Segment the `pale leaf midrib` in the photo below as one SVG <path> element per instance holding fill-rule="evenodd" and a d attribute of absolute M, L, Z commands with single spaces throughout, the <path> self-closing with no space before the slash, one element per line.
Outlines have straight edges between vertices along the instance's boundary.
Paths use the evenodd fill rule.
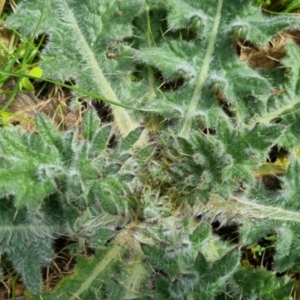
<path fill-rule="evenodd" d="M 208 73 L 211 60 L 214 50 L 214 44 L 215 46 L 219 26 L 221 18 L 221 13 L 223 2 L 223 0 L 218 0 L 215 17 L 214 16 L 213 26 L 209 38 L 207 47 L 204 58 L 203 63 L 197 77 L 195 89 L 191 100 L 188 109 L 184 122 L 183 126 L 180 133 L 180 136 L 186 138 L 191 127 L 195 112 L 200 101 L 201 97 L 201 92 L 206 79 Z"/>
<path fill-rule="evenodd" d="M 275 220 L 279 221 L 286 222 L 300 223 L 300 213 L 296 211 L 292 211 L 281 207 L 268 205 L 264 205 L 249 199 L 244 195 L 238 196 L 232 196 L 226 200 L 220 196 L 215 194 L 211 194 L 210 199 L 207 205 L 201 204 L 198 211 L 205 211 L 212 216 L 222 215 L 229 219 L 258 219 Z"/>
<path fill-rule="evenodd" d="M 92 72 L 92 76 L 94 76 L 96 80 L 94 81 L 100 86 L 103 96 L 116 102 L 121 103 L 111 86 L 109 82 L 104 75 L 102 70 L 99 66 L 94 54 L 87 42 L 82 32 L 74 15 L 67 2 L 65 0 L 65 5 L 67 10 L 70 17 L 70 21 L 72 28 L 76 33 L 75 37 L 76 36 L 80 42 L 82 54 L 84 54 L 87 64 Z M 138 124 L 131 119 L 128 113 L 124 108 L 115 106 L 111 106 L 114 118 L 114 122 L 116 129 L 120 132 L 122 136 L 126 136 L 131 131 L 138 127 Z"/>

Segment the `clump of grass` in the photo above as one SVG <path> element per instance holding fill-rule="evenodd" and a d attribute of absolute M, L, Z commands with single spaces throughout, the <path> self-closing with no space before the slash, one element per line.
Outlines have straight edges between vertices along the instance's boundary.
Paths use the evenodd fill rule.
<path fill-rule="evenodd" d="M 37 40 L 33 36 L 27 39 L 23 38 L 16 32 L 8 29 L 4 27 L 4 22 L 7 16 L 16 10 L 16 5 L 14 1 L 2 1 L 0 7 L 0 68 L 4 73 L 0 73 L 0 93 L 7 96 L 1 98 L 0 105 L 0 124 L 3 126 L 8 125 L 11 116 L 24 121 L 24 120 L 32 124 L 35 122 L 13 111 L 9 110 L 9 108 L 16 98 L 19 92 L 23 90 L 28 91 L 33 91 L 34 89 L 33 85 L 28 78 L 20 77 L 15 80 L 13 76 L 5 74 L 5 72 L 19 73 L 28 74 L 37 77 L 42 77 L 42 70 L 37 65 L 38 60 L 40 53 L 39 49 L 43 42 L 43 35 Z M 9 82 L 8 87 L 4 85 Z"/>

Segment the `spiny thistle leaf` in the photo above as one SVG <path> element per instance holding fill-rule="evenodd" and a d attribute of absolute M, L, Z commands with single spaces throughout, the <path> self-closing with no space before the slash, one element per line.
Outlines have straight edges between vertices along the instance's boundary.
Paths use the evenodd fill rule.
<path fill-rule="evenodd" d="M 245 268 L 241 268 L 234 276 L 228 287 L 228 292 L 235 300 L 242 296 L 246 298 L 260 297 L 267 300 L 276 299 L 290 300 L 290 294 L 293 289 L 293 282 L 289 279 L 287 277 L 279 278 L 270 272 L 263 269 L 251 270 Z M 243 289 L 240 289 L 240 285 L 244 287 Z"/>
<path fill-rule="evenodd" d="M 280 68 L 273 70 L 253 69 L 240 59 L 238 50 L 245 42 L 258 47 L 269 42 L 274 34 L 299 27 L 299 16 L 266 16 L 250 1 L 205 1 L 183 0 L 147 1 L 102 1 L 100 5 L 91 0 L 79 0 L 23 1 L 6 23 L 9 28 L 17 29 L 26 37 L 44 33 L 49 37 L 43 52 L 41 65 L 46 77 L 62 81 L 69 80 L 78 86 L 121 104 L 141 107 L 159 116 L 135 114 L 117 106 L 112 106 L 113 127 L 101 125 L 94 110 L 88 110 L 83 122 L 83 140 L 78 139 L 76 132 L 59 133 L 44 116 L 37 116 L 37 133 L 21 133 L 15 129 L 2 129 L 0 135 L 0 198 L 9 197 L 9 205 L 1 213 L 9 212 L 8 228 L 2 239 L 1 254 L 8 253 L 30 289 L 37 294 L 40 290 L 39 268 L 49 260 L 48 244 L 55 233 L 67 235 L 95 248 L 95 258 L 79 259 L 75 273 L 61 281 L 52 295 L 43 295 L 43 299 L 158 299 L 215 299 L 227 292 L 237 299 L 254 297 L 283 299 L 291 294 L 290 283 L 277 278 L 271 273 L 299 266 L 299 222 L 298 187 L 299 161 L 292 161 L 280 189 L 270 192 L 255 177 L 254 172 L 267 158 L 273 145 L 285 146 L 292 154 L 299 147 L 298 122 L 299 54 L 295 45 L 287 44 L 287 55 Z M 239 243 L 244 246 L 268 234 L 276 235 L 274 246 L 277 251 L 272 271 L 239 268 L 240 250 L 212 233 L 210 223 L 215 220 L 221 224 L 238 224 Z M 20 212 L 30 219 L 20 247 L 17 243 L 18 229 L 25 224 L 16 212 Z M 148 131 L 146 146 L 142 149 L 137 146 L 142 134 Z M 30 237 L 33 241 L 24 257 L 19 254 Z M 33 257 L 40 245 L 38 264 L 30 267 Z M 44 229 L 43 236 L 38 236 L 39 230 Z M 50 202 L 57 206 L 57 213 Z"/>
<path fill-rule="evenodd" d="M 133 65 L 127 65 L 122 71 L 118 68 L 123 65 L 114 59 L 107 58 L 106 54 L 115 44 L 119 49 L 119 43 L 124 39 L 132 35 L 132 27 L 130 23 L 141 7 L 144 1 L 134 0 L 124 2 L 112 2 L 107 0 L 98 8 L 94 7 L 95 3 L 90 0 L 79 3 L 71 0 L 46 1 L 22 2 L 19 7 L 17 13 L 9 18 L 7 25 L 17 28 L 26 36 L 38 33 L 46 33 L 50 39 L 43 53 L 44 60 L 42 66 L 45 76 L 58 80 L 74 80 L 79 87 L 96 92 L 108 99 L 117 102 L 130 104 L 130 99 L 134 98 L 135 89 L 131 89 L 130 80 L 127 73 L 133 70 Z M 112 106 L 113 113 L 117 130 L 126 135 L 138 125 L 132 116 L 123 108 Z"/>
<path fill-rule="evenodd" d="M 59 132 L 58 130 L 51 122 L 47 117 L 42 114 L 38 114 L 36 118 L 36 126 L 38 127 L 39 133 L 43 139 L 47 142 L 48 145 L 52 145 L 57 147 L 59 151 L 60 149 L 61 151 L 62 143 L 62 137 Z"/>
<path fill-rule="evenodd" d="M 15 269 L 21 274 L 25 284 L 29 289 L 38 294 L 41 290 L 42 284 L 40 270 L 41 266 L 48 264 L 52 260 L 53 256 L 52 243 L 53 239 L 64 232 L 63 226 L 65 222 L 65 217 L 60 204 L 55 198 L 44 201 L 43 206 L 35 210 L 30 210 L 26 208 L 16 209 L 14 206 L 13 196 L 6 198 L 1 198 L 0 225 L 1 238 L 0 239 L 0 252 L 1 256 L 6 254 L 11 261 Z"/>
<path fill-rule="evenodd" d="M 1 162 L 0 189 L 1 197 L 11 194 L 15 196 L 17 206 L 20 207 L 26 206 L 31 207 L 38 207 L 46 196 L 52 193 L 56 190 L 56 184 L 51 173 L 59 171 L 60 158 L 58 152 L 53 146 L 51 147 L 44 142 L 39 142 L 38 144 L 39 148 L 29 147 L 31 140 L 37 147 L 36 139 L 33 134 L 28 134 L 26 139 L 24 135 L 17 129 L 13 129 L 10 131 L 2 131 L 0 138 L 0 152 L 2 157 Z M 43 166 L 49 166 L 48 169 Z"/>
<path fill-rule="evenodd" d="M 85 114 L 83 120 L 83 125 L 82 123 L 83 131 L 83 135 L 86 140 L 92 140 L 96 134 L 98 130 L 100 122 L 98 117 L 96 111 L 92 109 L 88 109 Z"/>
<path fill-rule="evenodd" d="M 129 214 L 126 195 L 130 190 L 125 182 L 125 178 L 121 184 L 110 172 L 110 164 L 119 165 L 125 164 L 128 158 L 132 153 L 131 146 L 137 139 L 141 131 L 137 130 L 128 136 L 127 147 L 119 147 L 123 151 L 121 156 L 114 154 L 113 148 L 108 153 L 106 147 L 111 134 L 106 126 L 101 133 L 102 128 L 95 125 L 97 121 L 96 112 L 90 110 L 85 117 L 84 125 L 85 135 L 90 139 L 84 140 L 76 140 L 76 134 L 59 133 L 46 117 L 39 115 L 37 122 L 38 133 L 22 132 L 16 128 L 10 129 L 3 129 L 0 136 L 1 170 L 0 186 L 2 203 L 1 218 L 3 232 L 0 245 L 0 255 L 7 253 L 17 270 L 22 276 L 27 287 L 37 295 L 41 290 L 40 267 L 51 261 L 52 255 L 51 240 L 59 234 L 72 234 L 76 231 L 77 236 L 90 239 L 92 244 L 96 246 L 103 244 L 114 235 L 114 230 L 129 218 Z M 107 166 L 105 162 L 111 154 L 114 158 Z M 132 175 L 139 169 L 134 168 Z M 97 152 L 95 147 L 100 146 Z M 93 202 L 94 206 L 90 207 Z"/>
<path fill-rule="evenodd" d="M 268 125 L 258 124 L 251 129 L 244 129 L 244 131 L 234 131 L 232 125 L 225 120 L 220 119 L 213 134 L 202 134 L 192 130 L 189 141 L 182 138 L 174 141 L 170 141 L 174 146 L 170 151 L 166 151 L 170 167 L 170 175 L 169 179 L 176 188 L 183 194 L 186 190 L 187 195 L 193 189 L 195 194 L 207 191 L 213 191 L 227 197 L 232 189 L 237 188 L 243 181 L 243 184 L 251 184 L 254 180 L 253 171 L 267 155 L 270 146 L 279 138 L 282 133 L 282 127 L 278 125 Z M 178 150 L 175 153 L 174 148 Z M 181 161 L 180 165 L 177 161 Z M 178 180 L 180 182 L 175 184 Z"/>

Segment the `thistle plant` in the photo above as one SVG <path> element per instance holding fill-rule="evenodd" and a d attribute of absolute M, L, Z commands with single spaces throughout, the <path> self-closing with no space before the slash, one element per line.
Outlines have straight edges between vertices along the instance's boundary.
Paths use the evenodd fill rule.
<path fill-rule="evenodd" d="M 110 106 L 113 122 L 101 123 L 94 109 L 89 108 L 85 113 L 81 129 L 61 132 L 43 115 L 36 115 L 37 132 L 23 132 L 18 128 L 3 128 L 0 133 L 0 195 L 2 202 L 0 223 L 2 231 L 0 254 L 8 256 L 14 267 L 21 275 L 32 299 L 229 299 L 292 299 L 297 287 L 289 276 L 277 277 L 276 273 L 297 272 L 300 261 L 299 212 L 298 195 L 300 163 L 297 154 L 299 143 L 299 48 L 293 41 L 286 42 L 286 54 L 275 69 L 254 69 L 238 58 L 239 44 L 263 46 L 276 34 L 297 29 L 300 24 L 298 15 L 265 16 L 251 1 L 197 1 L 189 0 L 139 1 L 103 1 L 98 4 L 91 0 L 29 1 L 22 0 L 16 13 L 7 19 L 6 26 L 18 30 L 25 39 L 34 33 L 46 35 L 48 40 L 39 63 L 46 79 L 75 82 L 77 87 L 98 94 L 116 104 Z M 93 257 L 78 257 L 73 275 L 64 277 L 51 294 L 43 292 L 40 268 L 53 259 L 52 242 L 60 236 L 66 236 L 94 249 Z M 257 269 L 241 264 L 242 248 L 269 235 L 274 235 L 274 260 L 268 268 Z M 257 175 L 274 147 L 284 147 L 288 154 L 288 168 L 280 179 L 281 188 L 270 190 Z M 227 242 L 214 234 L 210 224 L 217 220 L 221 226 L 234 224 L 238 229 L 238 243 Z M 76 91 L 73 101 L 86 95 Z"/>

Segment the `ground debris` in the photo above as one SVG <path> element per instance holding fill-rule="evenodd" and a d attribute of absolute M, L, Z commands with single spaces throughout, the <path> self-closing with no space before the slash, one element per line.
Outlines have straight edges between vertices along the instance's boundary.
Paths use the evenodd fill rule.
<path fill-rule="evenodd" d="M 63 92 L 57 87 L 55 87 L 53 92 L 47 96 L 45 100 L 37 98 L 34 91 L 30 91 L 18 92 L 9 106 L 6 111 L 10 114 L 6 122 L 16 125 L 20 125 L 25 131 L 35 131 L 34 121 L 37 113 L 42 113 L 51 118 L 58 127 L 64 130 L 80 126 L 81 120 L 81 111 L 71 111 L 68 105 L 69 98 L 64 96 Z M 0 90 L 0 108 L 2 108 L 8 100 L 16 84 L 16 80 L 11 78 L 4 84 Z"/>
<path fill-rule="evenodd" d="M 281 63 L 281 59 L 286 55 L 286 43 L 291 40 L 295 42 L 300 46 L 300 30 L 296 30 L 292 31 L 285 31 L 277 34 L 273 36 L 271 40 L 265 45 L 261 46 L 257 46 L 247 40 L 238 40 L 236 43 L 236 47 L 238 55 L 240 60 L 246 62 L 250 67 L 254 69 L 258 68 L 263 69 L 268 69 L 268 70 L 280 67 Z"/>

